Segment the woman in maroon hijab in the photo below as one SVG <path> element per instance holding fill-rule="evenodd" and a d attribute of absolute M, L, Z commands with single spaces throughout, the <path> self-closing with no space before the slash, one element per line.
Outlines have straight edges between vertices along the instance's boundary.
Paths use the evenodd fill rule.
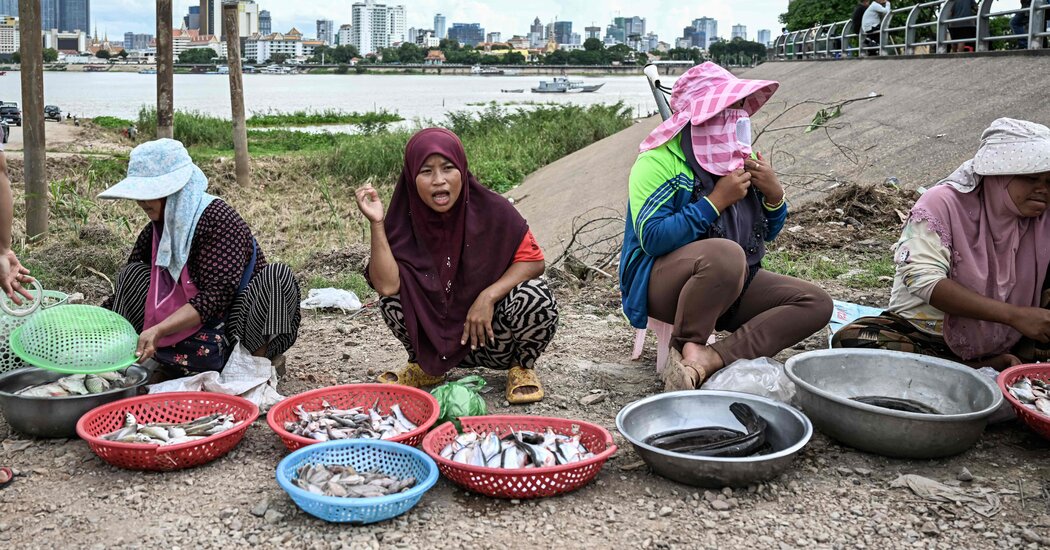
<path fill-rule="evenodd" d="M 371 258 L 366 272 L 370 283 L 379 294 L 383 319 L 410 354 L 407 366 L 381 374 L 378 381 L 418 387 L 440 383 L 448 371 L 455 367 L 509 369 L 506 397 L 510 403 L 536 403 L 545 395 L 533 365 L 555 334 L 557 319 L 556 300 L 541 277 L 544 271 L 543 255 L 523 218 L 507 200 L 481 185 L 469 171 L 465 151 L 457 135 L 445 129 L 427 128 L 414 135 L 406 146 L 405 163 L 386 214 L 375 188 L 368 184 L 355 191 L 358 207 L 371 224 Z"/>

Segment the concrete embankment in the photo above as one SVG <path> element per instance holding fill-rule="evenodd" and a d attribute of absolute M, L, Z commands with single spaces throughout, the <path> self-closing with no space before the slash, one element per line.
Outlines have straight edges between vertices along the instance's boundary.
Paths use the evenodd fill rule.
<path fill-rule="evenodd" d="M 909 188 L 933 184 L 975 153 L 983 130 L 997 117 L 1014 117 L 1050 125 L 1050 101 L 1046 101 L 1050 70 L 1050 56 L 996 56 L 992 57 L 948 57 L 766 63 L 739 75 L 744 78 L 779 80 L 781 89 L 754 119 L 755 136 L 764 129 L 755 148 L 771 158 L 793 201 L 808 201 L 841 184 L 881 182 L 892 176 Z M 627 177 L 641 141 L 660 120 L 651 118 L 533 173 L 510 197 L 526 197 L 518 205 L 543 246 L 556 254 L 571 234 L 572 219 L 597 206 L 625 209 Z M 882 96 L 849 104 L 822 129 L 805 134 L 804 130 L 821 108 L 851 99 L 866 97 L 874 91 Z"/>

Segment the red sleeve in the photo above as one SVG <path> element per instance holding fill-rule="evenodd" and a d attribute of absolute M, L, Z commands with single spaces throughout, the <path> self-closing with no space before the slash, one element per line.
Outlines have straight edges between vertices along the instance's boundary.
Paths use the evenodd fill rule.
<path fill-rule="evenodd" d="M 526 234 L 514 256 L 512 263 L 542 261 L 545 259 L 543 253 L 530 229 Z"/>

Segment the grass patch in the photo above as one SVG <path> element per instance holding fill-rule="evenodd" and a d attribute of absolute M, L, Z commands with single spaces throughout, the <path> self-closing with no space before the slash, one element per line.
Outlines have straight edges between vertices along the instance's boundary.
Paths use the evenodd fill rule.
<path fill-rule="evenodd" d="M 794 251 L 772 250 L 765 255 L 763 267 L 773 272 L 810 281 L 818 281 L 839 280 L 851 288 L 866 289 L 883 286 L 888 288 L 892 283 L 885 278 L 892 278 L 895 273 L 895 267 L 889 256 L 879 255 L 857 257 L 829 251 L 798 252 Z"/>
<path fill-rule="evenodd" d="M 363 301 L 368 297 L 374 293 L 367 283 L 363 275 L 359 273 L 354 272 L 333 277 L 317 276 L 310 277 L 306 282 L 306 286 L 304 292 L 308 289 L 331 288 L 335 288 L 352 291 Z"/>
<path fill-rule="evenodd" d="M 113 130 L 122 130 L 128 127 L 132 124 L 132 121 L 125 119 L 109 116 L 100 116 L 92 119 L 93 123 L 101 128 Z"/>
<path fill-rule="evenodd" d="M 348 124 L 367 126 L 384 125 L 404 120 L 400 115 L 385 110 L 361 113 L 327 109 L 322 111 L 301 110 L 289 113 L 284 113 L 273 111 L 261 113 L 254 113 L 246 122 L 247 127 L 270 127 Z"/>

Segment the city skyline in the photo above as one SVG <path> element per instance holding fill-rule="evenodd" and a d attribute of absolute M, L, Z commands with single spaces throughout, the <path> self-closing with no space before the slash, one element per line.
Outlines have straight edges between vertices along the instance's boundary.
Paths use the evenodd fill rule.
<path fill-rule="evenodd" d="M 545 25 L 554 21 L 572 21 L 574 32 L 582 34 L 583 28 L 594 25 L 603 29 L 617 16 L 646 18 L 646 30 L 657 33 L 662 41 L 671 43 L 682 34 L 682 28 L 698 17 L 710 17 L 719 21 L 719 29 L 724 34 L 737 24 L 746 26 L 752 40 L 760 29 L 768 29 L 776 36 L 781 26 L 776 17 L 787 8 L 787 0 L 752 0 L 746 3 L 723 0 L 699 0 L 688 5 L 661 0 L 647 3 L 645 11 L 636 9 L 637 4 L 624 1 L 596 3 L 573 0 L 558 2 L 551 0 L 538 0 L 526 6 L 513 5 L 489 0 L 395 0 L 385 4 L 406 6 L 407 28 L 433 29 L 435 14 L 440 13 L 445 16 L 448 27 L 455 23 L 477 23 L 488 32 L 499 32 L 505 41 L 515 35 L 526 36 L 533 21 L 538 16 Z M 286 0 L 255 0 L 260 9 L 270 11 L 274 31 L 284 32 L 295 27 L 309 36 L 316 30 L 316 20 L 332 19 L 336 27 L 351 22 L 351 5 L 355 2 L 348 0 L 320 0 L 307 4 Z M 99 27 L 99 31 L 122 37 L 125 32 L 155 33 L 154 3 L 131 0 L 93 0 L 91 22 Z M 175 0 L 173 4 L 175 14 L 174 20 L 177 27 L 191 5 L 199 5 L 199 0 Z"/>

